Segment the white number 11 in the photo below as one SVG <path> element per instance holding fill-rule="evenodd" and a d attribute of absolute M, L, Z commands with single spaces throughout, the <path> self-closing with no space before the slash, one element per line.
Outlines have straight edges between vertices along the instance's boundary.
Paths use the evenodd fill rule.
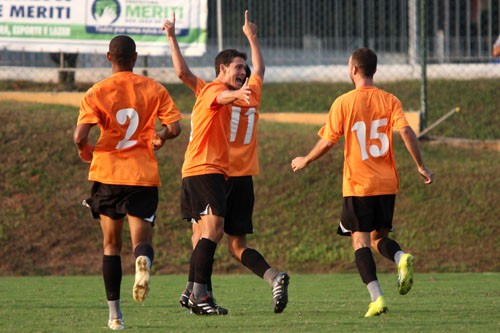
<path fill-rule="evenodd" d="M 378 157 L 384 155 L 388 151 L 389 147 L 389 141 L 388 137 L 385 133 L 381 133 L 377 131 L 379 127 L 387 125 L 388 119 L 385 118 L 372 121 L 370 128 L 370 139 L 378 139 L 381 143 L 380 147 L 374 144 L 370 145 L 369 150 L 370 155 L 374 157 Z M 354 124 L 351 129 L 354 133 L 355 131 L 360 147 L 362 160 L 365 160 L 369 158 L 367 150 L 366 135 L 366 125 L 364 121 L 359 121 Z"/>
<path fill-rule="evenodd" d="M 253 128 L 255 123 L 255 117 L 256 109 L 252 107 L 247 110 L 247 111 L 244 115 L 248 117 L 248 121 L 244 139 L 243 144 L 249 144 L 251 141 L 253 132 Z M 240 118 L 241 112 L 241 107 L 232 106 L 231 127 L 230 142 L 234 142 L 236 140 L 236 136 L 239 125 Z"/>

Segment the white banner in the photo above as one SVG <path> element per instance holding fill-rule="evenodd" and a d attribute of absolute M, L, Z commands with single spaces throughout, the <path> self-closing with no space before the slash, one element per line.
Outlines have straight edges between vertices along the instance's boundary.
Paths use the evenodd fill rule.
<path fill-rule="evenodd" d="M 0 0 L 0 48 L 12 51 L 84 53 L 107 53 L 109 41 L 115 36 L 122 34 L 129 35 L 136 41 L 138 54 L 143 55 L 163 55 L 169 52 L 168 44 L 164 33 L 161 29 L 164 21 L 171 18 L 174 11 L 176 16 L 177 39 L 185 55 L 202 55 L 206 50 L 207 24 L 207 0 L 42 0 Z"/>

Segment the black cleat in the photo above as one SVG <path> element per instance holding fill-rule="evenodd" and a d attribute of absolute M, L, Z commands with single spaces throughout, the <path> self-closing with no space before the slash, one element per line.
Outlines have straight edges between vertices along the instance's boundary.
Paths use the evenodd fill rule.
<path fill-rule="evenodd" d="M 213 298 L 207 296 L 200 300 L 201 301 L 196 301 L 189 297 L 188 305 L 192 313 L 199 315 L 228 315 L 228 310 L 221 307 L 216 304 Z"/>
<path fill-rule="evenodd" d="M 187 289 L 185 289 L 182 293 L 180 297 L 179 302 L 181 306 L 189 309 L 189 299 L 191 292 Z"/>
<path fill-rule="evenodd" d="M 287 289 L 288 291 L 289 278 L 290 280 L 288 273 L 282 272 L 277 274 L 273 281 L 272 290 L 274 306 L 274 312 L 279 313 L 283 312 L 287 305 L 288 301 L 288 294 Z"/>

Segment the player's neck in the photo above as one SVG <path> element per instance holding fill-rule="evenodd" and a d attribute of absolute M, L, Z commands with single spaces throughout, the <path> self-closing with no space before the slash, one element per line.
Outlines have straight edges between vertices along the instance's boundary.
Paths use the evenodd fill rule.
<path fill-rule="evenodd" d="M 356 80 L 355 85 L 356 88 L 371 87 L 375 86 L 374 85 L 374 81 L 373 78 L 358 78 L 360 79 Z"/>

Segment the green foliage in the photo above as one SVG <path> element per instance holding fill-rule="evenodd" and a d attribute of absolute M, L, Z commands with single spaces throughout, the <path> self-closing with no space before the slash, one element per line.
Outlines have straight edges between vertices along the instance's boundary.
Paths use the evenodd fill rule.
<path fill-rule="evenodd" d="M 228 316 L 212 317 L 202 317 L 190 314 L 178 304 L 177 300 L 185 282 L 185 275 L 152 275 L 152 290 L 143 305 L 136 305 L 131 297 L 133 275 L 124 276 L 122 284 L 121 301 L 127 332 L 190 332 L 202 330 L 206 332 L 349 332 L 399 332 L 403 329 L 413 332 L 494 332 L 499 330 L 498 312 L 500 283 L 499 273 L 468 274 L 415 274 L 415 286 L 408 295 L 400 296 L 397 292 L 395 274 L 378 274 L 379 280 L 383 289 L 389 312 L 379 317 L 363 318 L 369 299 L 368 293 L 357 274 L 291 275 L 289 290 L 289 303 L 285 311 L 278 315 L 273 313 L 270 287 L 261 279 L 251 274 L 214 276 L 214 290 L 218 303 L 230 310 Z M 0 277 L 0 332 L 67 332 L 76 331 L 91 332 L 106 331 L 108 312 L 101 276 L 73 277 Z"/>

